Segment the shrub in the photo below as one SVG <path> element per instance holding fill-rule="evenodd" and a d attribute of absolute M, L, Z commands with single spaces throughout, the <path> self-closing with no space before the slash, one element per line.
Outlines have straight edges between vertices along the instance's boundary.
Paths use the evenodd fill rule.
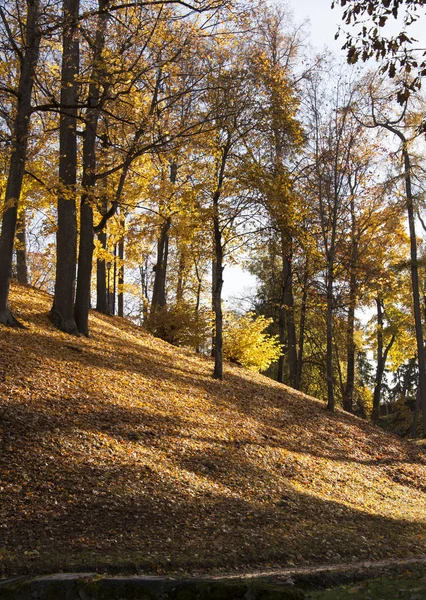
<path fill-rule="evenodd" d="M 232 313 L 227 313 L 225 317 L 223 340 L 223 350 L 224 358 L 253 370 L 258 371 L 263 371 L 267 369 L 272 362 L 278 360 L 283 347 L 279 344 L 278 337 L 269 335 L 264 331 L 269 325 L 273 321 L 262 316 L 255 317 L 254 313 L 248 313 L 243 316 L 239 316 Z"/>
<path fill-rule="evenodd" d="M 195 308 L 191 303 L 181 302 L 157 309 L 153 315 L 150 315 L 144 325 L 147 330 L 154 335 L 176 346 L 187 346 L 198 350 L 205 347 L 206 343 L 211 337 L 211 327 L 212 322 L 211 311 L 205 309 L 201 309 L 196 313 Z"/>

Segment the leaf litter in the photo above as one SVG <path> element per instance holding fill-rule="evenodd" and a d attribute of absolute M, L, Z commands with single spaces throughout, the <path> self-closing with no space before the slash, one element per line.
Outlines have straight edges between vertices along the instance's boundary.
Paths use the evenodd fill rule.
<path fill-rule="evenodd" d="M 227 363 L 223 383 L 211 379 L 212 360 L 158 340 L 127 320 L 91 313 L 91 338 L 74 338 L 56 330 L 47 319 L 52 297 L 28 287 L 13 286 L 11 306 L 26 330 L 0 328 L 0 575 L 81 569 L 160 573 L 265 568 L 424 556 L 426 535 L 426 456 L 417 446 L 390 435 L 364 421 L 339 410 L 333 416 L 326 411 L 324 403 L 243 368 Z"/>

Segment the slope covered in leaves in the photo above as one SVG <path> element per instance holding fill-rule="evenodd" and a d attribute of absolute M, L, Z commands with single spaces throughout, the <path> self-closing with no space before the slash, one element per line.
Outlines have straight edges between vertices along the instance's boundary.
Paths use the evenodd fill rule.
<path fill-rule="evenodd" d="M 237 366 L 227 365 L 224 382 L 211 380 L 211 361 L 157 340 L 125 320 L 91 314 L 91 338 L 72 338 L 52 328 L 47 317 L 51 300 L 48 295 L 24 287 L 14 288 L 11 306 L 28 329 L 0 329 L 0 365 L 0 561 L 2 573 L 102 568 L 111 565 L 123 570 L 182 570 L 350 561 L 354 559 L 417 556 L 425 554 L 426 528 L 426 457 L 413 446 L 388 435 L 361 420 L 341 412 L 330 416 L 321 402 Z"/>

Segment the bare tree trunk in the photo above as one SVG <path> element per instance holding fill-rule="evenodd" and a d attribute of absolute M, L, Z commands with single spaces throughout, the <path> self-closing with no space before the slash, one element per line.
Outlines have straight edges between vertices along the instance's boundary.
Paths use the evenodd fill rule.
<path fill-rule="evenodd" d="M 79 0 L 63 0 L 63 15 L 64 19 L 61 85 L 61 108 L 59 142 L 59 170 L 60 190 L 57 203 L 58 223 L 56 238 L 57 242 L 55 288 L 53 303 L 50 315 L 52 322 L 60 329 L 68 333 L 74 334 L 78 332 L 74 316 L 74 303 L 76 276 L 77 230 L 75 197 L 77 174 L 77 139 L 76 135 L 77 119 L 79 58 Z"/>
<path fill-rule="evenodd" d="M 284 383 L 286 378 L 285 369 L 286 362 L 285 361 L 287 350 L 287 343 L 285 321 L 285 311 L 283 303 L 283 298 L 281 297 L 278 315 L 278 330 L 279 342 L 282 348 L 282 350 L 278 360 L 277 381 L 280 383 Z"/>
<path fill-rule="evenodd" d="M 284 297 L 286 313 L 287 333 L 288 349 L 287 347 L 289 368 L 289 385 L 294 388 L 296 386 L 297 376 L 297 359 L 296 336 L 294 316 L 293 279 L 291 249 L 284 258 L 285 264 L 285 279 L 286 283 L 285 288 L 285 299 Z"/>
<path fill-rule="evenodd" d="M 26 220 L 25 211 L 22 211 L 18 218 L 18 228 L 16 234 L 16 256 L 17 278 L 18 283 L 25 285 L 29 284 L 28 283 L 27 251 L 26 234 Z"/>
<path fill-rule="evenodd" d="M 117 285 L 117 244 L 114 244 L 114 250 L 113 273 L 113 288 L 111 294 L 111 314 L 114 315 L 116 314 L 116 307 Z"/>
<path fill-rule="evenodd" d="M 333 277 L 334 273 L 333 266 L 333 259 L 329 259 L 327 278 L 327 294 L 326 333 L 326 367 L 327 389 L 327 408 L 332 412 L 334 412 L 335 408 L 334 383 L 333 370 Z"/>
<path fill-rule="evenodd" d="M 26 24 L 24 25 L 26 46 L 20 57 L 20 72 L 17 97 L 17 104 L 13 127 L 12 149 L 9 166 L 4 205 L 5 209 L 3 214 L 0 241 L 0 323 L 10 326 L 20 326 L 8 307 L 8 302 L 13 256 L 13 248 L 17 222 L 18 208 L 22 187 L 26 158 L 31 110 L 31 101 L 35 75 L 35 69 L 38 63 L 41 34 L 39 28 L 40 6 L 40 0 L 34 0 L 27 3 L 27 9 Z"/>
<path fill-rule="evenodd" d="M 214 215 L 213 219 L 214 223 L 214 262 L 212 288 L 213 311 L 215 316 L 215 322 L 213 344 L 213 355 L 215 360 L 213 376 L 216 379 L 223 380 L 223 320 L 222 305 L 221 301 L 222 297 L 223 279 L 223 254 L 222 237 L 220 227 L 218 212 L 218 204 L 220 192 L 218 190 L 213 197 Z"/>
<path fill-rule="evenodd" d="M 180 303 L 183 299 L 184 285 L 184 279 L 186 264 L 186 259 L 184 250 L 181 250 L 179 258 L 178 271 L 177 281 L 176 294 L 176 302 Z"/>
<path fill-rule="evenodd" d="M 140 265 L 141 286 L 142 300 L 142 316 L 144 322 L 148 319 L 148 308 L 149 304 L 148 295 L 148 266 L 146 262 L 145 265 Z"/>
<path fill-rule="evenodd" d="M 160 236 L 157 246 L 157 262 L 155 268 L 155 274 L 151 307 L 151 312 L 153 315 L 158 308 L 166 306 L 166 277 L 168 254 L 168 246 L 169 232 L 171 225 L 171 217 L 168 217 L 163 224 L 161 229 Z"/>
<path fill-rule="evenodd" d="M 92 203 L 95 189 L 96 175 L 96 139 L 100 109 L 100 85 L 102 62 L 102 55 L 105 43 L 105 34 L 108 15 L 105 10 L 110 0 L 98 0 L 99 8 L 98 23 L 95 38 L 95 44 L 91 82 L 89 86 L 88 105 L 86 116 L 86 126 L 83 147 L 83 167 L 82 184 L 83 192 L 80 204 L 80 235 L 77 286 L 75 306 L 75 319 L 79 333 L 89 336 L 89 326 L 88 322 L 91 292 L 91 279 L 94 242 L 94 228 Z"/>
<path fill-rule="evenodd" d="M 414 312 L 418 360 L 419 376 L 420 402 L 422 413 L 424 435 L 426 435 L 426 360 L 422 327 L 419 284 L 417 250 L 417 244 L 415 228 L 414 203 L 412 194 L 411 175 L 411 166 L 410 157 L 407 148 L 405 138 L 403 144 L 403 152 L 405 172 L 405 180 L 407 207 L 410 241 L 411 276 Z"/>
<path fill-rule="evenodd" d="M 151 313 L 154 314 L 157 309 L 166 306 L 167 302 L 166 295 L 166 277 L 168 257 L 169 239 L 169 232 L 171 225 L 171 216 L 168 216 L 161 227 L 160 237 L 157 246 L 157 262 L 155 268 L 155 273 L 151 309 Z M 173 185 L 176 181 L 178 167 L 175 161 L 173 159 L 170 164 L 170 180 Z"/>
<path fill-rule="evenodd" d="M 415 229 L 414 200 L 412 191 L 411 168 L 411 161 L 407 146 L 407 141 L 402 131 L 387 123 L 380 123 L 375 121 L 375 126 L 381 126 L 395 134 L 400 140 L 402 144 L 402 152 L 404 164 L 406 203 L 410 241 L 411 280 L 412 286 L 413 306 L 416 336 L 416 340 L 419 374 L 419 386 L 420 402 L 422 413 L 424 435 L 426 435 L 426 359 L 422 327 L 419 283 L 416 233 Z"/>
<path fill-rule="evenodd" d="M 352 246 L 349 291 L 349 298 L 348 315 L 346 331 L 347 349 L 347 365 L 346 382 L 343 399 L 343 409 L 349 412 L 353 412 L 353 396 L 355 380 L 355 343 L 354 339 L 355 325 L 355 319 L 356 297 L 357 290 L 356 271 L 355 267 L 357 254 L 357 245 L 355 241 Z"/>
<path fill-rule="evenodd" d="M 383 355 L 383 310 L 382 301 L 378 298 L 375 299 L 377 310 L 377 361 L 373 399 L 373 404 L 372 419 L 375 423 L 379 419 L 380 401 L 382 378 L 384 370 Z"/>
<path fill-rule="evenodd" d="M 418 415 L 421 407 L 420 406 L 420 397 L 419 390 L 417 390 L 416 397 L 415 408 L 414 412 L 412 425 L 411 430 L 411 437 L 414 439 L 418 438 L 417 437 L 417 427 Z"/>
<path fill-rule="evenodd" d="M 215 320 L 212 352 L 215 361 L 213 375 L 215 379 L 223 380 L 223 324 L 222 301 L 223 275 L 223 250 L 222 233 L 220 223 L 220 211 L 219 202 L 224 180 L 226 164 L 231 145 L 230 137 L 223 149 L 218 175 L 217 186 L 212 198 L 213 216 L 213 230 L 214 252 L 212 275 L 212 301 Z"/>
<path fill-rule="evenodd" d="M 124 314 L 124 247 L 125 225 L 125 217 L 122 213 L 120 221 L 122 231 L 118 246 L 118 256 L 119 260 L 118 275 L 118 316 L 123 318 Z"/>
<path fill-rule="evenodd" d="M 104 258 L 98 258 L 96 268 L 96 310 L 103 314 L 108 314 L 107 288 L 106 275 L 106 262 Z M 107 234 L 105 229 L 97 234 L 99 242 L 100 242 L 102 249 L 106 250 L 107 242 Z"/>
<path fill-rule="evenodd" d="M 288 373 L 288 382 L 290 386 L 295 387 L 297 380 L 297 358 L 296 335 L 294 319 L 293 275 L 292 270 L 292 258 L 291 239 L 289 242 L 285 233 L 281 233 L 282 282 L 279 315 L 279 333 L 280 343 L 284 346 L 285 350 L 279 359 L 278 366 L 278 381 L 283 384 L 286 379 L 285 366 L 287 357 Z"/>
<path fill-rule="evenodd" d="M 304 344 L 305 332 L 306 316 L 307 308 L 308 288 L 309 272 L 308 268 L 308 264 L 306 262 L 303 283 L 303 287 L 301 305 L 300 313 L 299 336 L 299 344 L 297 362 L 297 376 L 295 388 L 299 390 L 301 386 L 303 363 L 303 356 Z"/>
<path fill-rule="evenodd" d="M 396 335 L 394 333 L 385 349 L 384 348 L 383 334 L 384 322 L 384 315 L 383 302 L 379 297 L 375 299 L 377 311 L 377 363 L 373 396 L 373 402 L 372 421 L 375 422 L 379 421 L 380 412 L 381 389 L 382 389 L 383 376 L 385 369 L 387 357 L 396 339 Z"/>

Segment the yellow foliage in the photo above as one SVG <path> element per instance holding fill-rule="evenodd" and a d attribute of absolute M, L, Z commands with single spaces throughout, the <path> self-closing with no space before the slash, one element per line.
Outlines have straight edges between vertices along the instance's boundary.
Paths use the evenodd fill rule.
<path fill-rule="evenodd" d="M 271 363 L 277 360 L 280 356 L 282 347 L 279 343 L 277 336 L 268 335 L 265 330 L 272 321 L 262 316 L 255 317 L 254 313 L 248 313 L 244 316 L 240 316 L 230 313 L 226 317 L 224 330 L 223 345 L 223 352 L 225 358 L 255 371 L 265 371 Z"/>
<path fill-rule="evenodd" d="M 202 309 L 195 311 L 195 307 L 191 304 L 186 302 L 178 302 L 178 303 L 157 309 L 155 313 L 151 315 L 145 325 L 146 329 L 154 335 L 176 346 L 184 346 L 194 348 L 204 347 L 208 338 L 211 336 L 212 324 L 212 316 L 211 311 Z"/>

